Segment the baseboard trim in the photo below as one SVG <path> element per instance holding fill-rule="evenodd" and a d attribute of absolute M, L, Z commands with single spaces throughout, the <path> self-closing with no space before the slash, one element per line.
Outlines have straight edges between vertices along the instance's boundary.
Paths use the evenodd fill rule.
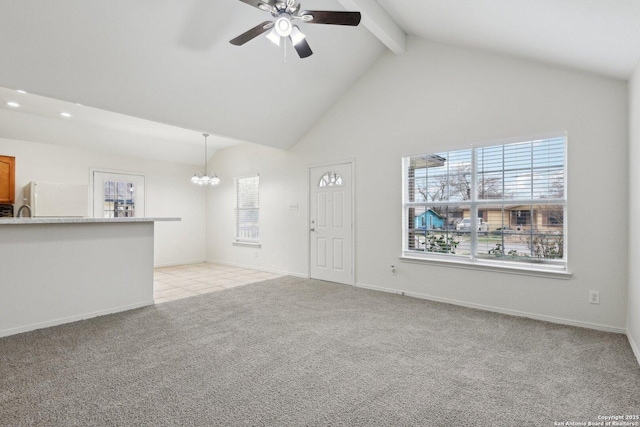
<path fill-rule="evenodd" d="M 151 300 L 140 302 L 134 304 L 92 312 L 53 320 L 45 322 L 42 322 L 10 329 L 0 331 L 0 338 L 21 333 L 28 332 L 36 330 L 60 325 L 64 324 L 96 317 L 130 310 L 147 306 L 154 305 L 153 297 Z"/>
<path fill-rule="evenodd" d="M 206 262 L 224 265 L 234 267 L 250 269 L 258 271 L 276 274 L 292 276 L 302 278 L 310 278 L 307 274 L 296 273 L 282 270 L 268 269 L 251 265 L 247 265 L 235 263 L 228 262 L 219 260 L 207 260 Z"/>
<path fill-rule="evenodd" d="M 438 302 L 446 303 L 471 308 L 515 316 L 520 317 L 524 317 L 553 323 L 592 329 L 608 332 L 627 334 L 627 330 L 623 328 L 580 321 L 520 311 L 473 303 L 452 299 L 438 297 L 425 294 L 410 292 L 406 292 L 395 289 L 373 286 L 362 283 L 356 283 L 357 287 L 386 292 Z"/>
<path fill-rule="evenodd" d="M 189 261 L 171 262 L 173 263 L 158 264 L 154 265 L 154 268 L 169 267 L 177 266 L 182 265 L 190 265 L 203 263 L 208 262 L 204 259 L 201 260 Z"/>
<path fill-rule="evenodd" d="M 635 342 L 630 332 L 627 330 L 626 334 L 634 354 L 635 355 L 638 362 L 640 365 L 640 349 L 636 343 Z"/>

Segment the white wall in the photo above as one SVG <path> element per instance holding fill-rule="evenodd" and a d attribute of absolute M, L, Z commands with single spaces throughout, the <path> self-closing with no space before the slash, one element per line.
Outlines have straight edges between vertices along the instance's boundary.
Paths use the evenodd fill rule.
<path fill-rule="evenodd" d="M 218 152 L 214 158 L 214 169 L 221 179 L 220 185 L 210 189 L 207 210 L 208 214 L 207 229 L 207 260 L 229 263 L 237 265 L 290 274 L 306 275 L 307 255 L 306 246 L 306 207 L 307 203 L 306 176 L 307 171 L 306 160 L 298 163 L 299 157 L 292 152 L 253 144 L 244 144 L 233 150 L 224 149 Z M 261 248 L 234 246 L 235 226 L 235 190 L 233 178 L 260 173 L 260 200 Z M 298 203 L 298 210 L 291 210 L 289 205 Z"/>
<path fill-rule="evenodd" d="M 637 358 L 640 362 L 640 240 L 640 226 L 634 218 L 640 211 L 640 169 L 638 165 L 640 161 L 640 63 L 636 68 L 629 85 L 630 125 L 629 179 L 630 185 L 629 236 L 629 281 L 628 304 L 628 335 Z"/>
<path fill-rule="evenodd" d="M 355 158 L 356 198 L 356 281 L 358 285 L 405 292 L 440 299 L 618 331 L 626 329 L 627 269 L 626 255 L 628 205 L 627 201 L 628 107 L 626 82 L 411 38 L 407 53 L 397 56 L 387 52 L 294 148 L 285 152 L 245 145 L 222 150 L 214 157 L 215 168 L 224 184 L 210 193 L 207 259 L 307 275 L 307 167 L 311 164 Z M 568 131 L 568 217 L 569 225 L 568 252 L 571 281 L 402 263 L 398 260 L 401 250 L 401 157 L 466 146 L 475 142 L 540 134 L 554 131 Z M 256 172 L 261 173 L 261 249 L 233 247 L 233 177 Z M 588 304 L 588 290 L 600 290 L 601 305 Z M 398 266 L 398 276 L 391 276 L 391 264 Z M 299 211 L 289 210 L 292 203 L 299 203 Z"/>
<path fill-rule="evenodd" d="M 16 157 L 16 208 L 21 205 L 21 195 L 23 186 L 32 181 L 67 183 L 89 185 L 90 169 L 94 168 L 141 173 L 145 175 L 146 209 L 145 216 L 150 217 L 182 217 L 182 222 L 157 222 L 155 228 L 154 262 L 155 266 L 199 262 L 205 260 L 205 189 L 194 186 L 189 180 L 197 167 L 175 163 L 170 163 L 109 154 L 72 147 L 0 138 L 0 154 Z"/>

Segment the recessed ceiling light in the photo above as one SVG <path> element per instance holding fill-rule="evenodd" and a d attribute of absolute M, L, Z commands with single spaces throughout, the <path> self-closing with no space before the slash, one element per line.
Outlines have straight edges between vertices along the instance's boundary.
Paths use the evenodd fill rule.
<path fill-rule="evenodd" d="M 23 90 L 18 89 L 18 90 L 15 91 L 19 93 L 22 94 L 26 94 L 27 92 Z"/>
<path fill-rule="evenodd" d="M 15 107 L 14 108 L 21 106 L 17 103 L 12 101 L 8 102 L 7 101 L 7 105 L 11 107 Z"/>
<path fill-rule="evenodd" d="M 73 116 L 69 113 L 67 112 L 62 112 L 60 114 L 62 117 L 69 118 Z"/>

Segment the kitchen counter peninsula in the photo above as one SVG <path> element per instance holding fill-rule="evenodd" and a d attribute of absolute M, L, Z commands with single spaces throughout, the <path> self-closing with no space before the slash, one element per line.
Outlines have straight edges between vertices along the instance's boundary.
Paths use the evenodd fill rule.
<path fill-rule="evenodd" d="M 42 224 L 77 224 L 100 223 L 128 223 L 147 222 L 170 221 L 180 221 L 180 218 L 162 218 L 158 217 L 128 218 L 97 218 L 63 217 L 23 217 L 19 218 L 0 218 L 0 225 Z"/>
<path fill-rule="evenodd" d="M 136 308 L 153 304 L 154 232 L 154 223 L 158 221 L 180 221 L 180 218 L 37 218 L 0 218 L 0 337 L 55 325 Z"/>

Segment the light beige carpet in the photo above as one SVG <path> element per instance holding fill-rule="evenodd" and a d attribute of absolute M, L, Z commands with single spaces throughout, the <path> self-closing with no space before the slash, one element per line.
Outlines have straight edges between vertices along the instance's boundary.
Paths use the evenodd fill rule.
<path fill-rule="evenodd" d="M 307 426 L 553 426 L 554 422 L 595 421 L 599 415 L 640 414 L 640 369 L 625 336 L 512 317 L 312 280 L 288 277 L 0 339 L 0 426 L 164 426 Z"/>

